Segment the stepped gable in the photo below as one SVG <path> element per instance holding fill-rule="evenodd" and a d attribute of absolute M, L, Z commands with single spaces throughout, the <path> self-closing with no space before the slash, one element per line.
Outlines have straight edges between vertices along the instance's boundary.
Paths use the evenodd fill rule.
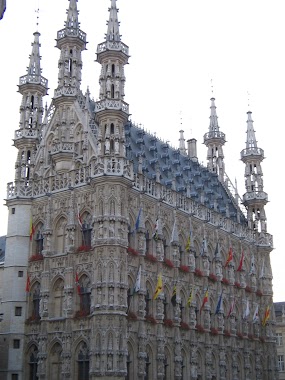
<path fill-rule="evenodd" d="M 142 163 L 142 169 L 145 176 L 152 180 L 156 180 L 156 171 L 159 167 L 160 179 L 160 183 L 171 189 L 174 178 L 176 191 L 186 194 L 188 186 L 190 190 L 190 197 L 196 201 L 201 203 L 201 192 L 204 193 L 203 200 L 203 204 L 214 210 L 214 202 L 217 201 L 217 211 L 226 215 L 226 210 L 228 206 L 229 217 L 233 220 L 237 222 L 237 209 L 241 217 L 240 223 L 246 223 L 246 219 L 235 203 L 234 199 L 229 196 L 222 183 L 220 182 L 216 173 L 212 173 L 197 161 L 192 159 L 186 155 L 181 154 L 179 150 L 172 147 L 166 142 L 161 141 L 157 137 L 146 132 L 146 131 L 130 122 L 125 125 L 126 147 L 126 157 L 134 162 L 134 172 L 138 173 L 139 160 L 141 156 Z"/>

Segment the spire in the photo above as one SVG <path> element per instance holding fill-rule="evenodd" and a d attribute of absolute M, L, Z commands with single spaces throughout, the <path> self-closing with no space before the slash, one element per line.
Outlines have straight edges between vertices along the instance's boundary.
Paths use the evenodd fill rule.
<path fill-rule="evenodd" d="M 243 197 L 243 202 L 247 210 L 247 216 L 249 228 L 250 228 L 257 232 L 266 232 L 266 217 L 264 207 L 268 200 L 268 196 L 263 190 L 263 175 L 261 167 L 261 163 L 264 158 L 264 153 L 262 149 L 258 148 L 253 125 L 252 114 L 249 110 L 247 113 L 247 132 L 246 148 L 241 151 L 241 159 L 245 164 L 245 176 L 246 192 Z"/>
<path fill-rule="evenodd" d="M 19 86 L 20 86 L 27 83 L 42 84 L 45 88 L 47 92 L 47 80 L 41 76 L 41 69 L 40 62 L 41 58 L 40 53 L 40 47 L 39 38 L 40 34 L 38 31 L 33 34 L 34 36 L 34 41 L 32 44 L 32 53 L 30 56 L 30 60 L 29 65 L 27 69 L 27 75 L 21 77 L 20 79 Z"/>
<path fill-rule="evenodd" d="M 218 123 L 218 119 L 216 111 L 215 98 L 211 97 L 211 104 L 210 108 L 211 112 L 210 115 L 210 119 L 209 132 L 204 135 L 204 143 L 208 149 L 207 157 L 208 163 L 208 167 L 209 171 L 213 172 L 218 174 L 220 181 L 223 181 L 225 172 L 224 163 L 224 156 L 222 147 L 226 141 L 224 133 L 220 132 Z"/>
<path fill-rule="evenodd" d="M 215 98 L 211 98 L 211 104 L 210 108 L 211 110 L 210 121 L 209 132 L 211 132 L 214 134 L 216 133 L 214 132 L 219 132 L 218 119 L 216 111 L 215 100 Z"/>
<path fill-rule="evenodd" d="M 60 98 L 63 96 L 76 96 L 80 88 L 81 79 L 82 63 L 81 52 L 86 49 L 86 33 L 79 29 L 80 24 L 78 20 L 77 0 L 69 0 L 69 7 L 67 10 L 67 18 L 65 24 L 65 28 L 57 32 L 57 48 L 61 50 L 60 57 L 58 63 L 59 72 L 58 77 L 58 86 L 54 94 L 54 99 Z"/>
<path fill-rule="evenodd" d="M 70 28 L 79 29 L 80 24 L 78 21 L 78 13 L 79 13 L 77 9 L 77 0 L 68 0 L 70 1 L 69 8 L 67 11 L 67 21 L 65 22 L 65 26 L 66 28 Z"/>
<path fill-rule="evenodd" d="M 253 154 L 258 149 L 257 147 L 257 143 L 253 126 L 252 113 L 253 112 L 249 111 L 247 113 L 248 117 L 247 122 L 247 134 L 246 147 L 248 150 L 249 153 L 251 151 Z"/>
<path fill-rule="evenodd" d="M 121 38 L 119 31 L 119 26 L 120 24 L 118 20 L 118 10 L 116 4 L 116 0 L 111 0 L 111 8 L 109 8 L 109 20 L 107 23 L 108 27 L 106 37 L 106 41 L 120 41 L 120 36 Z"/>
<path fill-rule="evenodd" d="M 185 131 L 181 130 L 178 132 L 180 133 L 179 144 L 179 149 L 180 153 L 185 155 L 186 154 L 185 141 L 184 136 L 184 132 Z"/>

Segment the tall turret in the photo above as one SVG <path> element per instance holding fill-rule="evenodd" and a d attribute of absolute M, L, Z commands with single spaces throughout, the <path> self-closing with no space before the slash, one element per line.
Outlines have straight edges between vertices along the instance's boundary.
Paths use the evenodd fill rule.
<path fill-rule="evenodd" d="M 208 163 L 207 165 L 209 170 L 210 171 L 218 174 L 220 181 L 223 181 L 224 177 L 225 170 L 224 161 L 223 146 L 226 141 L 225 138 L 225 134 L 219 130 L 218 119 L 216 112 L 215 98 L 211 98 L 211 108 L 210 106 L 211 112 L 210 119 L 209 132 L 204 135 L 204 143 L 208 149 L 207 157 Z"/>
<path fill-rule="evenodd" d="M 39 32 L 35 32 L 30 61 L 26 75 L 20 77 L 19 84 L 19 91 L 22 96 L 22 100 L 20 108 L 20 128 L 15 131 L 14 145 L 18 150 L 18 155 L 16 163 L 15 186 L 10 188 L 10 195 L 17 191 L 18 196 L 7 199 L 6 204 L 9 210 L 3 282 L 5 286 L 3 290 L 3 317 L 2 326 L 4 334 L 2 334 L 4 344 L 1 348 L 1 367 L 7 370 L 8 378 L 13 378 L 12 373 L 19 373 L 19 380 L 23 374 L 24 341 L 25 323 L 27 304 L 26 290 L 28 290 L 27 274 L 28 260 L 30 249 L 30 224 L 32 213 L 32 185 L 35 156 L 41 139 L 42 126 L 43 104 L 42 98 L 47 94 L 48 82 L 41 74 Z"/>
<path fill-rule="evenodd" d="M 243 202 L 247 210 L 247 216 L 249 228 L 251 228 L 259 232 L 267 232 L 266 221 L 266 216 L 264 207 L 267 203 L 268 199 L 267 193 L 263 192 L 263 175 L 261 167 L 261 163 L 264 158 L 264 151 L 260 148 L 258 148 L 253 125 L 252 114 L 249 110 L 247 113 L 248 117 L 247 122 L 247 132 L 246 148 L 241 151 L 241 159 L 245 164 L 245 178 L 246 192 L 243 196 Z"/>
<path fill-rule="evenodd" d="M 124 127 L 129 115 L 129 105 L 123 100 L 125 95 L 124 92 L 125 80 L 124 67 L 128 62 L 129 54 L 129 48 L 121 40 L 121 36 L 119 32 L 118 10 L 116 4 L 116 0 L 111 0 L 111 6 L 109 9 L 109 18 L 106 37 L 104 42 L 98 45 L 97 50 L 97 60 L 101 65 L 101 73 L 99 78 L 100 90 L 99 96 L 100 100 L 95 104 L 96 118 L 99 125 L 99 154 L 109 157 L 125 157 L 125 149 L 124 144 L 125 140 L 124 133 Z"/>
<path fill-rule="evenodd" d="M 40 48 L 39 38 L 40 34 L 39 32 L 34 32 L 34 41 L 32 44 L 32 53 L 30 56 L 30 60 L 26 75 L 20 77 L 19 82 L 19 91 L 22 95 L 22 100 L 20 108 L 20 128 L 15 131 L 14 142 L 15 147 L 18 149 L 18 155 L 16 165 L 16 171 L 15 178 L 16 182 L 20 181 L 27 185 L 31 177 L 33 168 L 35 154 L 41 138 L 42 119 L 44 110 L 43 105 L 43 96 L 47 95 L 48 87 L 48 81 L 41 74 L 40 60 L 41 60 L 39 48 Z"/>
<path fill-rule="evenodd" d="M 58 77 L 58 86 L 54 93 L 54 99 L 72 97 L 77 95 L 80 87 L 81 79 L 82 65 L 81 52 L 86 49 L 86 34 L 79 28 L 80 26 L 78 19 L 77 0 L 69 0 L 69 7 L 67 11 L 67 19 L 65 23 L 65 28 L 57 32 L 56 47 L 61 50 L 58 65 L 59 70 Z"/>

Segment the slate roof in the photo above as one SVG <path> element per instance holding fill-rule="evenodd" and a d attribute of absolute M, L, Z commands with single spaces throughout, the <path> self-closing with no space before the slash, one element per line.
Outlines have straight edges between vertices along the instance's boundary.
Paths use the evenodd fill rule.
<path fill-rule="evenodd" d="M 214 210 L 214 201 L 217 200 L 217 209 L 222 215 L 226 216 L 226 208 L 228 204 L 230 218 L 237 222 L 237 211 L 239 212 L 241 223 L 246 225 L 246 218 L 239 208 L 230 194 L 219 180 L 217 174 L 209 172 L 207 168 L 203 166 L 196 160 L 191 159 L 188 155 L 181 154 L 179 150 L 172 147 L 167 143 L 148 133 L 144 130 L 130 122 L 125 125 L 126 147 L 126 152 L 127 158 L 133 161 L 134 167 L 134 172 L 138 173 L 139 157 L 142 157 L 142 169 L 144 174 L 150 179 L 156 180 L 156 168 L 160 168 L 161 177 L 160 182 L 171 189 L 173 179 L 175 179 L 176 191 L 186 194 L 186 188 L 190 185 L 190 196 L 197 202 L 201 202 L 201 192 L 204 192 L 204 205 Z"/>

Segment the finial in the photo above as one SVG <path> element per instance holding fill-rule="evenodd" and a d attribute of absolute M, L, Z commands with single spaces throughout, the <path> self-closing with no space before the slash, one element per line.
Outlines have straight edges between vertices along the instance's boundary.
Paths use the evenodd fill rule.
<path fill-rule="evenodd" d="M 36 10 L 35 9 L 36 17 L 36 30 L 38 33 L 39 29 L 39 11 L 40 13 L 39 4 L 39 0 L 38 1 L 38 6 Z"/>
<path fill-rule="evenodd" d="M 211 89 L 212 97 L 211 95 L 212 99 L 214 97 L 213 84 L 213 79 L 210 80 L 211 84 Z"/>
<path fill-rule="evenodd" d="M 247 91 L 248 105 L 248 111 L 250 108 L 250 95 L 249 91 Z"/>

